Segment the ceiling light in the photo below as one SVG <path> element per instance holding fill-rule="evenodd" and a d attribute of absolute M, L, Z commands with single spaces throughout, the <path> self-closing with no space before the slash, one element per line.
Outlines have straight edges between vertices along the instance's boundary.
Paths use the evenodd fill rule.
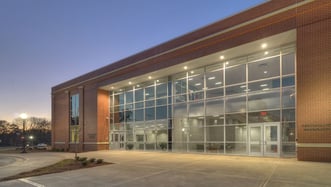
<path fill-rule="evenodd" d="M 266 91 L 271 90 L 268 88 L 265 88 L 261 90 Z"/>
<path fill-rule="evenodd" d="M 152 77 L 150 76 L 148 76 L 148 79 L 152 79 Z"/>
<path fill-rule="evenodd" d="M 222 61 L 224 58 L 224 56 L 222 55 L 219 57 Z"/>
<path fill-rule="evenodd" d="M 261 84 L 260 87 L 267 87 L 269 85 L 267 84 Z"/>
<path fill-rule="evenodd" d="M 246 88 L 246 85 L 242 85 L 242 86 L 239 87 L 241 88 Z"/>
<path fill-rule="evenodd" d="M 137 85 L 137 87 L 140 87 L 140 85 Z"/>
<path fill-rule="evenodd" d="M 268 72 L 269 71 L 264 71 L 264 74 L 267 74 Z"/>
<path fill-rule="evenodd" d="M 223 83 L 221 82 L 216 82 L 215 85 L 219 85 Z"/>
<path fill-rule="evenodd" d="M 193 71 L 189 72 L 192 74 L 195 72 Z"/>
<path fill-rule="evenodd" d="M 228 65 L 230 63 L 228 61 L 224 64 Z"/>
<path fill-rule="evenodd" d="M 133 83 L 130 81 L 129 84 L 130 85 Z"/>
<path fill-rule="evenodd" d="M 209 77 L 208 80 L 212 80 L 216 78 L 214 77 Z"/>
<path fill-rule="evenodd" d="M 268 44 L 264 43 L 260 46 L 264 49 L 268 46 L 266 45 Z"/>
<path fill-rule="evenodd" d="M 191 81 L 194 79 L 192 78 L 187 79 L 190 81 Z"/>
<path fill-rule="evenodd" d="M 159 80 L 156 80 L 156 82 L 159 82 Z"/>
<path fill-rule="evenodd" d="M 195 86 L 200 86 L 202 84 L 200 83 L 196 83 Z"/>
<path fill-rule="evenodd" d="M 186 66 L 184 66 L 184 69 L 187 70 L 189 68 Z"/>
<path fill-rule="evenodd" d="M 114 89 L 113 85 L 111 88 L 112 89 Z"/>
<path fill-rule="evenodd" d="M 270 52 L 266 51 L 265 50 L 264 55 L 268 55 L 269 53 Z"/>

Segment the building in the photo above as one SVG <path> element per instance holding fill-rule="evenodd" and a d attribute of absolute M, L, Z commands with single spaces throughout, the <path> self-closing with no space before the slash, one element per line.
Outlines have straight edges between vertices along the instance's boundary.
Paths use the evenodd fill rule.
<path fill-rule="evenodd" d="M 149 151 L 192 152 L 220 154 L 286 157 L 296 157 L 300 160 L 331 161 L 331 38 L 331 2 L 327 0 L 287 0 L 285 1 L 270 1 L 147 50 L 58 85 L 52 88 L 52 143 L 54 148 L 83 151 L 116 149 Z"/>

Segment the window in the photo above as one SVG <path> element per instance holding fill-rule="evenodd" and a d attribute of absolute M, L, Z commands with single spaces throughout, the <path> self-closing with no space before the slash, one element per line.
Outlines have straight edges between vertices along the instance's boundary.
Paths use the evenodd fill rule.
<path fill-rule="evenodd" d="M 73 95 L 71 95 L 70 100 L 70 125 L 79 125 L 79 95 L 77 94 Z"/>

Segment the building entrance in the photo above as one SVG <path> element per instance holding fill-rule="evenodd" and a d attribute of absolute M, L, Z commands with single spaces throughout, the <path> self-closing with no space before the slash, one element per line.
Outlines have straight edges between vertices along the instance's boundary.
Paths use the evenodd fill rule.
<path fill-rule="evenodd" d="M 280 141 L 280 136 L 279 123 L 258 123 L 256 124 L 249 124 L 248 128 L 248 132 L 249 142 L 248 140 L 249 148 L 249 155 L 256 156 L 280 156 L 280 147 L 279 149 Z"/>
<path fill-rule="evenodd" d="M 111 144 L 111 149 L 119 150 L 121 149 L 125 149 L 125 132 L 123 131 L 114 131 L 111 135 L 112 139 Z"/>

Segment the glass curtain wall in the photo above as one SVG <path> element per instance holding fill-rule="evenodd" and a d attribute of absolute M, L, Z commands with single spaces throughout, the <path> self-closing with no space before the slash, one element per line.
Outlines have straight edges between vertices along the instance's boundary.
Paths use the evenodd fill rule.
<path fill-rule="evenodd" d="M 201 152 L 223 154 L 241 154 L 246 155 L 256 151 L 262 155 L 274 154 L 278 156 L 295 155 L 295 47 L 287 47 L 280 49 L 276 49 L 267 53 L 256 54 L 227 61 L 187 71 L 161 79 L 110 92 L 111 102 L 111 117 L 110 124 L 111 148 L 116 149 L 123 148 L 123 149 L 190 152 Z M 258 143 L 254 142 L 258 136 Z M 259 129 L 258 133 L 253 130 Z"/>

